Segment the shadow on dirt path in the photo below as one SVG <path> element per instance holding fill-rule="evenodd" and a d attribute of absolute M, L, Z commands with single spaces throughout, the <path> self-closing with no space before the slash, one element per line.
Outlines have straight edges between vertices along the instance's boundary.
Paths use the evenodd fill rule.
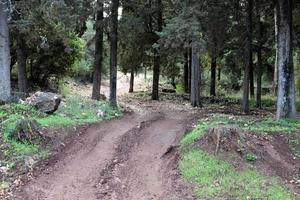
<path fill-rule="evenodd" d="M 161 157 L 167 152 L 169 148 L 175 145 L 179 139 L 187 130 L 195 115 L 195 111 L 177 108 L 176 105 L 168 105 L 158 102 L 148 102 L 147 105 L 140 105 L 139 109 L 135 104 L 134 113 L 126 115 L 122 118 L 100 123 L 91 127 L 77 140 L 68 145 L 64 151 L 60 153 L 56 163 L 46 169 L 35 179 L 20 188 L 13 199 L 21 200 L 88 200 L 103 199 L 134 200 L 163 199 L 167 200 L 192 199 L 197 199 L 190 194 L 189 188 L 176 182 L 178 175 L 175 169 L 176 154 L 165 158 Z"/>

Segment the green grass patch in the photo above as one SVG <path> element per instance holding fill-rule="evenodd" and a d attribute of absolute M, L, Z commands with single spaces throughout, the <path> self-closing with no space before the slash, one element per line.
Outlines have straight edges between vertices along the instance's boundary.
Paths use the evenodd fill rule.
<path fill-rule="evenodd" d="M 109 102 L 100 101 L 96 101 L 89 99 L 81 97 L 67 97 L 60 107 L 59 110 L 52 115 L 42 118 L 38 118 L 37 120 L 41 125 L 46 126 L 58 126 L 62 127 L 69 126 L 75 126 L 85 124 L 98 122 L 104 120 L 109 120 L 117 116 L 121 116 L 122 112 L 118 108 L 116 109 L 110 106 Z M 104 116 L 99 116 L 98 114 L 100 111 L 104 113 Z"/>
<path fill-rule="evenodd" d="M 181 83 L 180 83 L 176 85 L 176 93 L 184 93 L 184 85 Z"/>
<path fill-rule="evenodd" d="M 201 197 L 218 199 L 225 196 L 226 197 L 243 200 L 252 199 L 293 200 L 294 196 L 274 178 L 262 174 L 255 169 L 251 168 L 242 171 L 238 171 L 228 162 L 220 160 L 216 157 L 208 154 L 197 147 L 194 144 L 203 137 L 209 128 L 215 127 L 220 125 L 225 126 L 235 126 L 245 130 L 247 130 L 270 133 L 277 132 L 293 132 L 299 130 L 300 124 L 300 120 L 283 120 L 277 121 L 270 118 L 260 120 L 250 117 L 232 116 L 230 115 L 216 114 L 200 122 L 197 127 L 184 137 L 181 141 L 181 146 L 182 158 L 179 162 L 178 167 L 184 177 L 197 185 L 196 192 Z M 246 156 L 246 160 L 250 161 L 254 161 L 258 158 L 250 152 Z"/>
<path fill-rule="evenodd" d="M 5 181 L 0 181 L 0 189 L 5 189 L 9 188 L 11 184 L 9 182 Z"/>
<path fill-rule="evenodd" d="M 207 154 L 201 150 L 194 149 L 184 154 L 182 159 L 179 163 L 179 168 L 183 176 L 197 184 L 196 192 L 202 197 L 209 198 L 217 198 L 226 195 L 233 198 L 242 200 L 253 199 L 291 200 L 295 198 L 283 187 L 279 183 L 276 179 L 265 176 L 253 169 L 250 169 L 242 171 L 236 171 L 232 165 L 224 161 L 219 160 L 215 157 Z"/>

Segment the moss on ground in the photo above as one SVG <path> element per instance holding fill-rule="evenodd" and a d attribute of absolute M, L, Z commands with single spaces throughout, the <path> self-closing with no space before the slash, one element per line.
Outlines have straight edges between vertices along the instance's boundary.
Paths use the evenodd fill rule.
<path fill-rule="evenodd" d="M 201 197 L 217 199 L 221 197 L 227 196 L 231 198 L 244 200 L 251 199 L 293 200 L 294 196 L 283 186 L 281 184 L 276 178 L 264 175 L 255 169 L 251 168 L 241 171 L 236 171 L 233 165 L 225 161 L 220 160 L 216 157 L 207 153 L 196 147 L 195 142 L 199 141 L 210 128 L 220 125 L 225 126 L 236 126 L 242 129 L 258 132 L 263 132 L 271 134 L 275 132 L 286 132 L 290 134 L 300 129 L 300 120 L 283 120 L 277 121 L 271 118 L 258 120 L 252 117 L 242 117 L 216 114 L 211 116 L 199 123 L 195 129 L 185 136 L 181 141 L 181 146 L 182 158 L 179 162 L 179 169 L 184 177 L 197 185 L 196 192 Z"/>

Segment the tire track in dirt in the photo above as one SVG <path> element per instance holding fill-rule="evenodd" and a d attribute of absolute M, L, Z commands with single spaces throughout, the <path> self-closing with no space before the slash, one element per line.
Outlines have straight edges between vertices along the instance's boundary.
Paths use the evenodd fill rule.
<path fill-rule="evenodd" d="M 62 155 L 54 166 L 47 170 L 36 179 L 24 186 L 14 199 L 31 200 L 77 200 L 81 199 L 88 200 L 95 200 L 96 189 L 94 186 L 99 177 L 97 175 L 112 158 L 114 151 L 114 147 L 120 136 L 124 134 L 135 126 L 139 117 L 136 115 L 128 115 L 121 119 L 117 119 L 107 122 L 103 122 L 88 129 L 86 134 L 84 134 L 80 140 L 73 143 L 65 151 L 61 153 Z"/>
<path fill-rule="evenodd" d="M 98 199 L 105 200 L 180 200 L 184 199 L 189 200 L 198 199 L 192 195 L 190 189 L 185 182 L 181 186 L 179 175 L 176 169 L 176 155 L 172 155 L 164 159 L 164 154 L 175 145 L 187 130 L 188 121 L 191 116 L 189 113 L 179 112 L 168 112 L 155 113 L 158 115 L 153 121 L 142 124 L 138 129 L 134 129 L 123 136 L 114 157 L 111 162 L 101 174 L 101 178 L 98 186 L 99 190 Z"/>

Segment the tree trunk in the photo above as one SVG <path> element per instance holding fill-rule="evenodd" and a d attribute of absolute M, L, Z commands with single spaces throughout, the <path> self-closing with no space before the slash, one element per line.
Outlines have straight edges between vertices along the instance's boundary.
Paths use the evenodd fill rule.
<path fill-rule="evenodd" d="M 257 84 L 256 101 L 256 106 L 257 108 L 261 108 L 261 99 L 262 85 L 261 87 L 262 79 L 262 73 L 263 69 L 262 60 L 262 36 L 263 38 L 262 31 L 262 24 L 260 14 L 258 10 L 258 21 L 259 19 L 258 26 L 258 44 L 257 59 L 258 57 L 257 64 Z"/>
<path fill-rule="evenodd" d="M 200 101 L 200 80 L 201 78 L 200 73 L 200 69 L 199 52 L 199 48 L 193 45 L 192 50 L 192 62 L 191 85 L 191 105 L 194 107 L 202 107 L 202 105 Z"/>
<path fill-rule="evenodd" d="M 96 100 L 100 100 L 101 96 L 100 94 L 101 88 L 102 71 L 103 59 L 103 43 L 104 45 L 103 38 L 104 31 L 103 20 L 104 20 L 103 9 L 104 6 L 102 0 L 98 0 L 97 3 L 98 9 L 97 13 L 96 26 L 95 46 L 95 60 L 93 68 L 93 82 L 92 99 Z"/>
<path fill-rule="evenodd" d="M 118 16 L 119 0 L 112 0 L 111 19 L 111 26 L 110 45 L 110 102 L 113 106 L 117 106 L 117 60 L 118 32 Z"/>
<path fill-rule="evenodd" d="M 221 79 L 221 67 L 219 67 L 218 70 L 218 80 L 220 83 Z"/>
<path fill-rule="evenodd" d="M 147 80 L 147 65 L 144 65 L 144 79 Z"/>
<path fill-rule="evenodd" d="M 188 74 L 189 72 L 188 77 L 188 90 L 189 92 L 187 93 L 191 93 L 191 81 L 192 77 L 191 79 L 192 73 L 192 48 L 190 48 L 189 51 L 189 70 Z"/>
<path fill-rule="evenodd" d="M 10 49 L 9 34 L 8 25 L 9 5 L 9 1 L 5 0 L 4 1 L 3 3 L 0 3 L 0 78 L 0 101 L 8 101 L 11 95 L 11 91 L 10 72 Z"/>
<path fill-rule="evenodd" d="M 275 61 L 274 70 L 273 87 L 273 93 L 275 97 L 277 95 L 278 83 L 278 16 L 277 12 L 278 8 L 275 8 L 278 7 L 278 3 L 275 7 L 274 10 L 274 20 L 275 34 L 275 38 L 276 52 Z"/>
<path fill-rule="evenodd" d="M 160 69 L 160 55 L 159 50 L 156 49 L 154 53 L 155 53 L 154 59 L 153 74 L 153 79 L 152 96 L 152 100 L 159 100 L 159 87 Z M 160 32 L 162 31 L 162 10 L 162 0 L 156 0 L 157 18 L 157 31 Z M 159 39 L 159 37 L 157 34 L 156 37 L 156 43 Z"/>
<path fill-rule="evenodd" d="M 277 114 L 277 119 L 284 118 L 292 118 L 296 116 L 295 95 L 294 69 L 293 62 L 293 38 L 292 9 L 292 0 L 277 0 L 278 6 L 277 10 L 278 18 L 278 25 L 279 23 L 278 32 L 278 70 L 279 74 L 278 85 L 278 91 Z"/>
<path fill-rule="evenodd" d="M 131 69 L 130 83 L 129 92 L 129 93 L 133 93 L 134 91 L 134 69 Z"/>
<path fill-rule="evenodd" d="M 243 99 L 243 103 L 242 108 L 244 113 L 249 113 L 250 110 L 249 105 L 249 94 L 250 74 L 250 68 L 251 70 L 253 64 L 252 53 L 252 16 L 253 4 L 253 0 L 248 0 L 247 7 L 247 17 L 246 22 L 247 28 L 246 35 L 245 54 L 246 52 L 245 59 L 245 63 L 244 82 Z"/>
<path fill-rule="evenodd" d="M 154 58 L 153 75 L 153 79 L 152 96 L 152 100 L 159 100 L 159 84 L 160 68 L 160 56 L 156 55 Z"/>
<path fill-rule="evenodd" d="M 186 52 L 184 56 L 185 60 L 184 71 L 184 91 L 185 93 L 189 93 L 189 63 L 188 56 L 188 52 Z"/>
<path fill-rule="evenodd" d="M 211 59 L 211 78 L 210 93 L 211 96 L 216 96 L 216 73 L 217 65 L 216 58 L 214 55 Z"/>
<path fill-rule="evenodd" d="M 255 93 L 254 78 L 254 71 L 253 60 L 252 63 L 250 66 L 250 94 L 251 98 L 255 98 Z"/>
<path fill-rule="evenodd" d="M 24 98 L 27 96 L 28 88 L 27 83 L 28 85 L 27 78 L 26 66 L 27 60 L 26 49 L 26 45 L 23 34 L 22 33 L 18 33 L 17 40 L 17 50 L 18 76 L 18 86 L 21 97 Z"/>

